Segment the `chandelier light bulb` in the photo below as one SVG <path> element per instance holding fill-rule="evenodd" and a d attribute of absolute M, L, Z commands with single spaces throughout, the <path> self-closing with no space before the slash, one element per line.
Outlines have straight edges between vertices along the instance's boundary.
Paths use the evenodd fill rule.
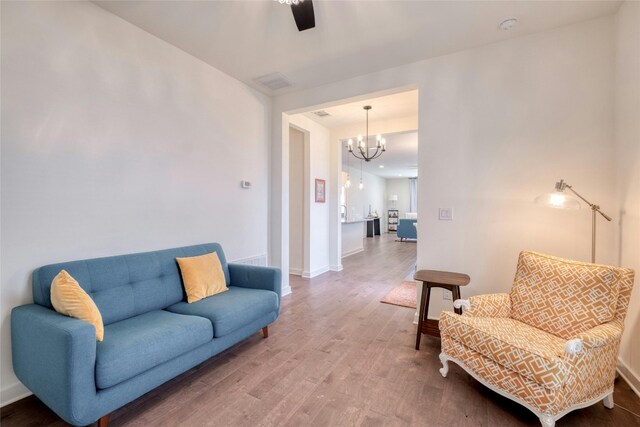
<path fill-rule="evenodd" d="M 379 157 L 386 151 L 386 142 L 381 134 L 377 134 L 370 135 L 369 132 L 369 112 L 372 108 L 369 104 L 362 107 L 366 112 L 366 120 L 365 124 L 366 132 L 366 136 L 359 134 L 356 139 L 357 143 L 357 150 L 353 150 L 351 143 L 348 144 L 348 152 L 358 159 L 368 162 Z M 375 144 L 370 144 L 369 141 L 370 136 L 373 137 L 375 136 Z"/>
<path fill-rule="evenodd" d="M 359 186 L 359 190 L 363 190 L 363 188 L 364 186 L 362 181 L 360 181 Z"/>

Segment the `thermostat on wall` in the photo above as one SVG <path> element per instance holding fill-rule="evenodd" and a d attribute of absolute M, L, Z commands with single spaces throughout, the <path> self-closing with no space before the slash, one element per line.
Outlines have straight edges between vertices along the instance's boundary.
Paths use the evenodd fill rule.
<path fill-rule="evenodd" d="M 241 182 L 241 187 L 246 189 L 250 189 L 252 187 L 252 183 L 250 181 L 246 181 L 244 180 L 242 181 Z"/>

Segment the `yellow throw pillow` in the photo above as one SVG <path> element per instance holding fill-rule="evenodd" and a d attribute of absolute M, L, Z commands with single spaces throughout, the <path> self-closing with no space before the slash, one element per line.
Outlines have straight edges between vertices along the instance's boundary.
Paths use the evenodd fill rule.
<path fill-rule="evenodd" d="M 52 282 L 51 289 L 51 301 L 54 308 L 59 313 L 85 321 L 93 325 L 96 330 L 96 337 L 97 341 L 103 341 L 104 331 L 103 321 L 99 310 L 89 295 L 82 289 L 77 281 L 70 275 L 65 270 L 61 270 L 55 277 Z"/>
<path fill-rule="evenodd" d="M 188 303 L 193 303 L 202 299 L 228 290 L 226 283 L 226 279 L 218 256 L 216 252 L 203 255 L 183 258 L 176 258 L 179 265 L 187 297 Z"/>

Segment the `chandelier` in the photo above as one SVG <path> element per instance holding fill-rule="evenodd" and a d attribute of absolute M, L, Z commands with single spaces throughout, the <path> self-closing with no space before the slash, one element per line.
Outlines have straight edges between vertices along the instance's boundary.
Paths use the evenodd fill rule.
<path fill-rule="evenodd" d="M 379 135 L 376 138 L 376 145 L 371 147 L 369 145 L 368 115 L 372 107 L 367 105 L 362 108 L 366 111 L 366 136 L 363 140 L 362 134 L 358 136 L 357 151 L 354 151 L 353 143 L 353 139 L 348 139 L 348 150 L 354 157 L 368 162 L 382 155 L 382 153 L 386 151 L 386 140 Z M 368 150 L 372 150 L 375 149 L 374 153 L 370 155 Z"/>

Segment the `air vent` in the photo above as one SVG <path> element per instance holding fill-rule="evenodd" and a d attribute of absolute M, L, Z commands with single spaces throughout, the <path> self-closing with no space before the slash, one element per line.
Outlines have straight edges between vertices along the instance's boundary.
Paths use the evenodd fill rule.
<path fill-rule="evenodd" d="M 267 88 L 272 91 L 276 91 L 293 85 L 281 74 L 276 72 L 258 77 L 254 81 Z"/>
<path fill-rule="evenodd" d="M 319 117 L 325 117 L 330 116 L 330 114 L 323 110 L 318 110 L 320 111 L 314 111 L 313 114 L 317 115 Z"/>

